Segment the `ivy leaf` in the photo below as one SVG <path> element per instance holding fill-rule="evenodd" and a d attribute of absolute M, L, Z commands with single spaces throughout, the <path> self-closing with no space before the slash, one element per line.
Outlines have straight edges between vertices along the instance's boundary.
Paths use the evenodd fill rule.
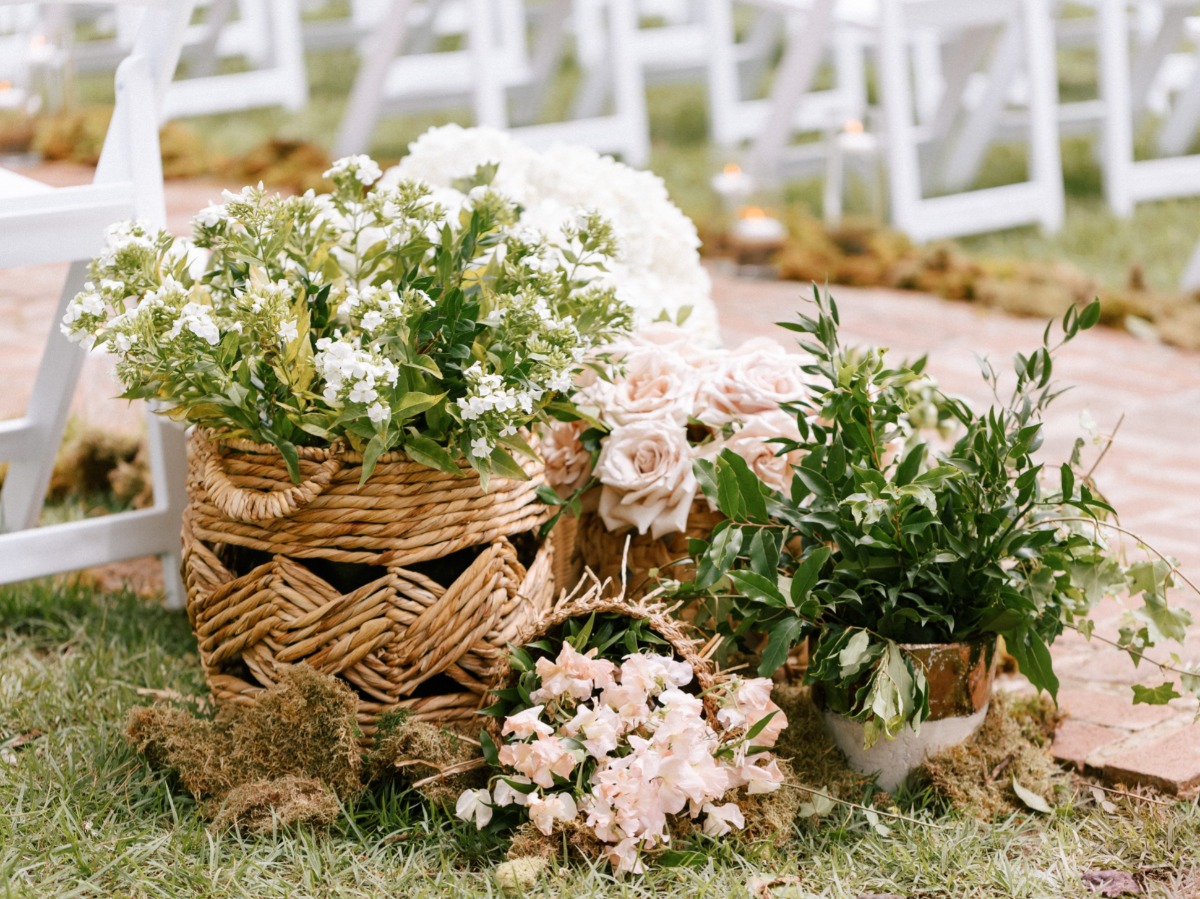
<path fill-rule="evenodd" d="M 1028 678 L 1035 688 L 1049 692 L 1052 697 L 1056 697 L 1059 683 L 1053 669 L 1052 660 L 1047 646 L 1040 636 L 1029 627 L 1014 631 L 1004 633 L 1006 649 L 1016 660 L 1020 671 Z"/>
<path fill-rule="evenodd" d="M 1134 704 L 1165 705 L 1175 698 L 1180 698 L 1182 694 L 1176 691 L 1175 686 L 1168 681 L 1154 688 L 1150 688 L 1136 684 L 1132 686 Z"/>

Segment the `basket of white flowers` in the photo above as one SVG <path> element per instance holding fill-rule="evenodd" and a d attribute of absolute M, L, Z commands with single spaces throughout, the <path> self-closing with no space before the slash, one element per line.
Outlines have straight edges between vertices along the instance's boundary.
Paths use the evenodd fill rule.
<path fill-rule="evenodd" d="M 485 676 L 521 627 L 544 612 L 553 596 L 553 544 L 536 537 L 548 514 L 537 493 L 545 478 L 530 426 L 572 410 L 563 396 L 589 348 L 629 328 L 630 310 L 598 279 L 614 249 L 611 227 L 599 215 L 581 212 L 553 239 L 521 224 L 515 202 L 489 186 L 493 171 L 485 166 L 453 190 L 403 180 L 381 187 L 378 167 L 364 156 L 335 163 L 330 194 L 283 197 L 250 187 L 199 213 L 191 242 L 132 223 L 114 228 L 85 289 L 68 308 L 63 327 L 75 339 L 113 352 L 127 396 L 152 399 L 166 415 L 194 427 L 183 538 L 188 608 L 209 682 L 218 701 L 247 703 L 275 681 L 279 666 L 302 662 L 343 678 L 360 696 L 360 725 L 369 737 L 380 714 L 399 709 L 447 724 L 469 720 L 485 692 Z"/>

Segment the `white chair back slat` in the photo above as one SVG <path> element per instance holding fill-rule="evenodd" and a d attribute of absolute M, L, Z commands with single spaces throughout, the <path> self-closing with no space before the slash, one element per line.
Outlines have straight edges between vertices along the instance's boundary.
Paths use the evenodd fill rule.
<path fill-rule="evenodd" d="M 127 54 L 116 70 L 114 111 L 92 185 L 54 189 L 0 168 L 0 268 L 69 261 L 68 271 L 25 415 L 0 424 L 0 459 L 9 465 L 0 494 L 0 582 L 9 582 L 152 554 L 161 558 L 169 602 L 181 606 L 184 593 L 179 578 L 179 531 L 185 496 L 186 453 L 184 432 L 147 412 L 147 432 L 154 499 L 153 508 L 66 524 L 37 527 L 54 462 L 85 357 L 84 349 L 69 342 L 56 326 L 68 303 L 87 279 L 87 260 L 101 249 L 105 230 L 117 221 L 137 217 L 161 226 L 165 221 L 158 125 L 161 102 L 174 71 L 193 4 L 190 0 L 149 0 Z M 132 10 L 133 0 L 115 0 Z"/>

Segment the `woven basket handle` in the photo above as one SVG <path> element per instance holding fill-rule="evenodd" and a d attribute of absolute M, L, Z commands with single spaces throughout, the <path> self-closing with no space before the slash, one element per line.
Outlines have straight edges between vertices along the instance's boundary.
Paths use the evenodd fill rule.
<path fill-rule="evenodd" d="M 218 450 L 210 448 L 204 469 L 205 482 L 209 499 L 214 505 L 232 519 L 247 522 L 264 521 L 288 516 L 307 506 L 323 492 L 343 466 L 343 459 L 337 452 L 321 463 L 313 474 L 301 482 L 284 488 L 266 491 L 238 487 L 231 482 L 223 463 L 223 456 Z"/>

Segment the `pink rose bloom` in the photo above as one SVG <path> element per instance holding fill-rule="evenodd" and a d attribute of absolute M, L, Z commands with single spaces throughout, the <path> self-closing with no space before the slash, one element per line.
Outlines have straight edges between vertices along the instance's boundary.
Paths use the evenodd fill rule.
<path fill-rule="evenodd" d="M 620 371 L 614 372 L 613 381 L 597 380 L 586 392 L 586 397 L 600 408 L 602 418 L 608 423 L 623 425 L 645 420 L 668 421 L 683 426 L 692 411 L 697 387 L 691 367 L 676 353 L 660 347 L 645 347 L 631 349 L 624 357 Z"/>
<path fill-rule="evenodd" d="M 694 333 L 684 329 L 672 322 L 663 320 L 644 324 L 629 339 L 630 345 L 644 347 L 654 347 L 672 351 L 690 363 L 706 355 L 710 355 L 712 351 L 697 341 Z"/>
<path fill-rule="evenodd" d="M 804 357 L 785 353 L 773 343 L 770 347 L 755 342 L 727 356 L 710 378 L 703 379 L 697 394 L 695 417 L 713 427 L 719 427 L 729 422 L 778 409 L 781 403 L 801 400 L 808 395 L 804 374 L 800 367 L 807 363 Z"/>
<path fill-rule="evenodd" d="M 591 458 L 580 442 L 580 435 L 587 425 L 583 422 L 568 422 L 552 421 L 542 426 L 540 431 L 539 452 L 544 462 L 546 482 L 562 497 L 567 497 L 586 482 L 591 474 Z"/>
<path fill-rule="evenodd" d="M 507 718 L 502 729 L 502 735 L 513 735 L 519 739 L 523 739 L 536 734 L 550 736 L 553 732 L 553 728 L 546 723 L 539 720 L 540 713 L 544 709 L 544 705 L 537 705 Z"/>
<path fill-rule="evenodd" d="M 798 449 L 780 457 L 781 445 L 767 441 L 781 437 L 800 440 L 800 433 L 793 416 L 777 408 L 750 416 L 723 444 L 742 458 L 762 481 L 773 490 L 784 493 L 790 491 L 793 474 L 793 466 L 799 465 L 803 455 Z"/>
<path fill-rule="evenodd" d="M 685 428 L 659 420 L 647 420 L 615 428 L 604 441 L 595 471 L 602 485 L 598 511 L 606 527 L 614 532 L 633 526 L 641 535 L 649 531 L 655 538 L 684 530 L 698 486 L 692 471 L 692 459 Z"/>

